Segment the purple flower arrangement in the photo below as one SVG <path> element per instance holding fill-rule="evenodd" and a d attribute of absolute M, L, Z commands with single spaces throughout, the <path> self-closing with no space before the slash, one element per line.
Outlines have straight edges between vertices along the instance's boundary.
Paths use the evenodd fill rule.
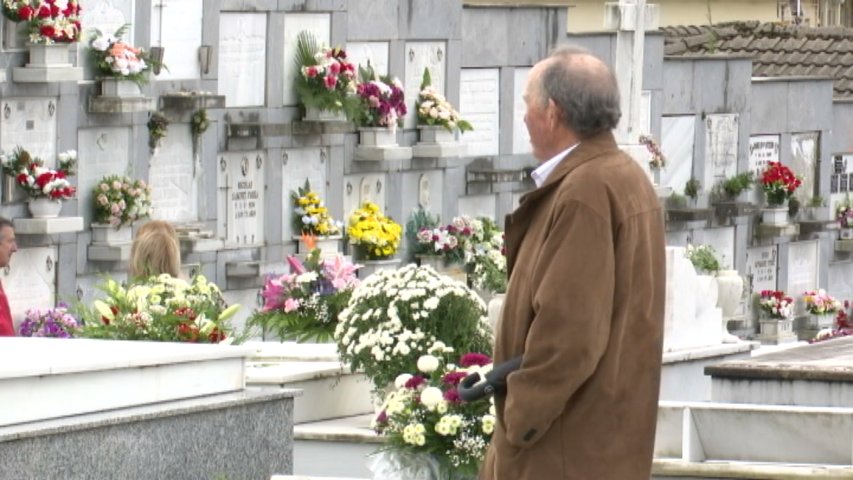
<path fill-rule="evenodd" d="M 38 337 L 71 338 L 75 329 L 79 327 L 77 319 L 69 313 L 66 305 L 61 305 L 56 308 L 50 308 L 45 310 L 39 309 L 28 309 L 25 314 L 25 319 L 20 326 L 19 331 L 20 336 L 25 337 Z"/>

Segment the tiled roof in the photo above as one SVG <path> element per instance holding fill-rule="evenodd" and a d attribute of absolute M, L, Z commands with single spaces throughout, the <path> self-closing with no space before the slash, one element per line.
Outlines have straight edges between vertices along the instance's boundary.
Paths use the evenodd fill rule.
<path fill-rule="evenodd" d="M 752 21 L 727 23 L 705 26 L 675 26 L 662 28 L 665 36 L 665 54 L 681 56 L 712 54 L 716 53 L 745 55 L 753 57 L 753 75 L 763 77 L 788 76 L 822 76 L 834 78 L 834 97 L 839 98 L 853 98 L 853 29 L 840 27 L 813 27 L 785 25 Z"/>

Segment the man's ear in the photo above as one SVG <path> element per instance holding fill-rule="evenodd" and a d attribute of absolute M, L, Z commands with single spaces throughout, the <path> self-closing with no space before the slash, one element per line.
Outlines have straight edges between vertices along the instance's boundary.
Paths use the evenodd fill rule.
<path fill-rule="evenodd" d="M 552 129 L 556 129 L 562 121 L 562 109 L 557 105 L 553 99 L 549 98 L 548 102 L 547 111 L 546 115 L 547 115 L 549 125 Z"/>

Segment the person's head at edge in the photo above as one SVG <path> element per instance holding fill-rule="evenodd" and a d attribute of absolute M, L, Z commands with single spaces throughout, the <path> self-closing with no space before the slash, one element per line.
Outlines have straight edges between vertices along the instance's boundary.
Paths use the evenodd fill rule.
<path fill-rule="evenodd" d="M 617 82 L 610 68 L 601 60 L 583 48 L 572 46 L 562 46 L 557 48 L 546 58 L 534 65 L 529 74 L 523 97 L 527 107 L 525 121 L 529 134 L 534 157 L 544 162 L 573 145 L 604 131 L 609 131 L 616 127 L 621 116 L 619 91 Z"/>
<path fill-rule="evenodd" d="M 167 273 L 176 278 L 180 275 L 181 262 L 179 246 L 175 229 L 167 221 L 152 220 L 141 226 L 138 230 L 131 249 L 131 256 L 128 276 L 132 279 L 142 279 Z"/>
<path fill-rule="evenodd" d="M 17 246 L 13 224 L 10 220 L 0 216 L 0 268 L 4 268 L 8 266 L 10 262 L 13 253 L 17 252 Z"/>

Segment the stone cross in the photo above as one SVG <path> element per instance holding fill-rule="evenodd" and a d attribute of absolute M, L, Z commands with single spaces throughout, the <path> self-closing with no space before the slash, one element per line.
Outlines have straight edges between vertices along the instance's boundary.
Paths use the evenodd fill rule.
<path fill-rule="evenodd" d="M 645 0 L 621 0 L 617 2 L 605 2 L 605 29 L 617 31 L 616 53 L 613 66 L 620 92 L 622 117 L 615 133 L 617 142 L 648 170 L 648 153 L 638 140 L 640 135 L 647 132 L 640 131 L 643 123 L 641 106 L 642 102 L 645 32 L 657 29 L 659 24 L 659 11 L 657 5 L 647 4 Z"/>

